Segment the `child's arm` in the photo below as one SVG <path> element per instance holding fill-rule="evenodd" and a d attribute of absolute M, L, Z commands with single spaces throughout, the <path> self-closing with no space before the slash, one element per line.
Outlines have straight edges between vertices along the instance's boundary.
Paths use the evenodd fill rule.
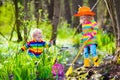
<path fill-rule="evenodd" d="M 47 48 L 51 47 L 52 44 L 53 46 L 53 41 L 49 41 L 49 43 L 48 45 L 45 41 L 45 47 Z"/>
<path fill-rule="evenodd" d="M 97 24 L 95 20 L 92 20 L 92 26 L 93 32 L 90 34 L 92 34 L 92 38 L 93 37 L 97 34 L 98 28 Z"/>
<path fill-rule="evenodd" d="M 25 44 L 24 46 L 22 46 L 21 50 L 24 51 L 28 49 L 29 47 L 29 43 Z"/>
<path fill-rule="evenodd" d="M 23 45 L 21 49 L 20 49 L 18 53 L 20 53 L 26 50 L 30 47 L 30 42 L 27 42 L 24 46 Z"/>

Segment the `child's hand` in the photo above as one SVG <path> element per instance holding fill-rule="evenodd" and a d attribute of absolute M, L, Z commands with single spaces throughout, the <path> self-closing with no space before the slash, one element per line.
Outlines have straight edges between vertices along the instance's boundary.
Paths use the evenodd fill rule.
<path fill-rule="evenodd" d="M 16 53 L 19 54 L 23 52 L 24 51 L 20 50 Z"/>
<path fill-rule="evenodd" d="M 94 37 L 91 35 L 89 35 L 89 39 L 92 39 Z"/>
<path fill-rule="evenodd" d="M 48 42 L 51 44 L 49 45 L 53 45 L 53 40 L 52 40 Z"/>

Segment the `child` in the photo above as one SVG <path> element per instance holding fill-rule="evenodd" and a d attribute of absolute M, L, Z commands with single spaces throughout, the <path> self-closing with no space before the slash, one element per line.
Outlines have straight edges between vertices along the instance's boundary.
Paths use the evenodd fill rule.
<path fill-rule="evenodd" d="M 58 63 L 57 59 L 56 58 L 54 65 L 52 67 L 52 73 L 55 79 L 56 78 L 58 80 L 64 80 L 64 69 L 63 65 Z"/>
<path fill-rule="evenodd" d="M 97 53 L 96 52 L 96 46 L 97 48 L 96 44 L 97 46 L 96 40 L 96 36 L 98 28 L 97 24 L 94 20 L 93 15 L 94 17 L 95 13 L 91 11 L 89 7 L 88 7 L 82 6 L 84 7 L 79 8 L 78 13 L 74 15 L 80 17 L 80 22 L 82 25 L 82 37 L 81 41 L 85 44 L 84 51 L 84 67 L 90 67 L 89 52 L 92 54 L 93 58 L 94 66 L 97 67 L 99 66 L 98 57 Z"/>
<path fill-rule="evenodd" d="M 52 40 L 51 43 L 49 45 L 44 41 L 42 39 L 42 31 L 39 29 L 37 28 L 33 30 L 31 36 L 32 36 L 32 40 L 28 41 L 27 44 L 24 45 L 21 49 L 21 51 L 24 51 L 28 49 L 28 54 L 31 56 L 36 56 L 37 58 L 42 54 L 43 50 L 45 47 L 49 47 L 52 43 Z"/>

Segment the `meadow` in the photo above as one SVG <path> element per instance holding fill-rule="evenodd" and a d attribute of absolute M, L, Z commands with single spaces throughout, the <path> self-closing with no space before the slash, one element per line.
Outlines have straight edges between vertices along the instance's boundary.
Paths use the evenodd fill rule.
<path fill-rule="evenodd" d="M 66 70 L 66 65 L 70 64 L 71 62 L 77 54 L 77 53 L 79 49 L 82 45 L 82 43 L 80 43 L 81 33 L 74 35 L 76 29 L 75 27 L 73 28 L 70 27 L 66 20 L 60 17 L 60 20 L 58 25 L 56 45 L 54 45 L 49 48 L 44 49 L 44 51 L 40 57 L 41 58 L 31 57 L 30 57 L 26 51 L 19 53 L 19 51 L 25 43 L 23 39 L 21 42 L 17 42 L 18 37 L 16 27 L 13 32 L 12 39 L 10 39 L 12 30 L 15 26 L 15 9 L 13 5 L 13 2 L 11 1 L 6 0 L 6 2 L 4 2 L 4 5 L 0 6 L 0 33 L 3 33 L 1 34 L 0 35 L 0 80 L 53 80 L 53 76 L 51 72 L 52 67 L 56 58 L 57 58 L 59 63 L 63 64 Z M 31 30 L 37 27 L 41 29 L 43 33 L 43 39 L 48 42 L 50 41 L 52 30 L 52 25 L 50 21 L 47 17 L 48 17 L 48 14 L 44 14 L 44 18 L 42 20 L 41 16 L 41 12 L 40 15 L 39 14 L 40 17 L 39 24 L 36 24 L 35 18 L 33 16 L 34 13 L 33 6 L 30 7 L 30 13 L 28 10 L 29 15 L 31 19 L 25 21 L 23 18 L 23 17 L 25 13 L 23 12 L 24 6 L 19 3 L 18 2 L 19 12 L 20 10 L 18 21 L 19 19 L 21 23 L 20 26 L 20 32 L 23 38 L 24 36 L 24 28 L 26 27 L 28 30 L 27 34 L 28 38 L 28 40 L 31 40 L 31 38 L 30 34 Z M 111 55 L 115 52 L 115 38 L 113 34 L 114 33 L 110 33 L 106 31 L 108 30 L 98 30 L 97 41 L 98 45 L 97 46 L 97 51 L 102 64 L 103 62 L 104 64 L 103 60 L 106 56 Z M 80 61 L 82 64 L 83 60 L 83 55 L 81 55 L 81 57 L 77 60 Z M 33 2 L 31 2 L 30 5 L 33 5 Z M 40 12 L 42 11 L 40 10 L 38 11 Z"/>
<path fill-rule="evenodd" d="M 14 80 L 32 80 L 37 79 L 48 80 L 52 80 L 52 75 L 51 70 L 53 65 L 56 58 L 58 59 L 59 63 L 63 64 L 64 66 L 68 64 L 67 62 L 69 61 L 70 63 L 77 53 L 78 49 L 78 46 L 81 46 L 80 39 L 81 34 L 77 34 L 73 39 L 74 30 L 73 32 L 72 29 L 68 28 L 65 26 L 64 27 L 59 29 L 58 32 L 59 32 L 58 35 L 57 44 L 56 46 L 52 46 L 49 48 L 44 50 L 44 51 L 39 59 L 35 57 L 31 58 L 27 53 L 27 51 L 23 52 L 18 54 L 18 53 L 20 49 L 23 44 L 23 42 L 18 43 L 13 41 L 5 41 L 5 39 L 3 43 L 1 40 L 0 47 L 0 79 L 3 80 L 9 80 L 7 79 Z M 101 57 L 101 62 L 103 58 L 107 56 L 105 55 L 110 55 L 114 52 L 115 48 L 114 37 L 113 35 L 109 35 L 100 31 L 99 30 L 98 37 L 98 53 Z M 43 32 L 46 33 L 43 35 L 47 36 L 47 33 Z M 63 49 L 66 47 L 67 47 L 67 49 Z M 50 30 L 46 31 L 46 32 L 50 32 L 48 31 Z M 64 30 L 64 31 L 61 30 L 65 29 Z M 69 29 L 69 33 L 68 31 Z M 64 35 L 65 34 L 67 35 Z M 46 39 L 47 41 L 47 38 Z"/>

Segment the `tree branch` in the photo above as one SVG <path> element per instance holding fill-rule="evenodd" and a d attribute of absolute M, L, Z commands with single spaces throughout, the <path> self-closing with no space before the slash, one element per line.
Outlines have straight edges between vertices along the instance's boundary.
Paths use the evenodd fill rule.
<path fill-rule="evenodd" d="M 7 40 L 9 40 L 3 35 L 0 31 L 0 35 Z"/>

